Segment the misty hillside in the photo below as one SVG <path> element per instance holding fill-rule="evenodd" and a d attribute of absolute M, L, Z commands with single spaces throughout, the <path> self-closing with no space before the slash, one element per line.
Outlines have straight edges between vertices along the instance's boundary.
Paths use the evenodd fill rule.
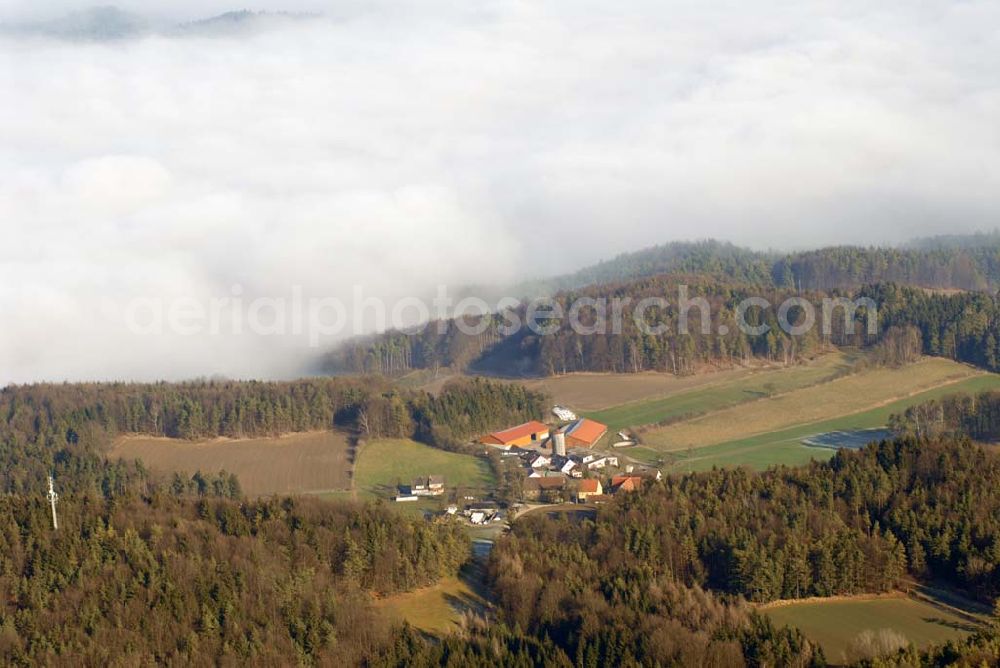
<path fill-rule="evenodd" d="M 78 11 L 75 11 L 53 20 L 13 24 L 0 24 L 0 34 L 5 33 L 9 35 L 46 37 L 66 40 L 97 41 L 117 40 L 139 36 L 150 32 L 150 23 L 139 15 L 128 12 L 114 6 L 98 6 Z"/>
<path fill-rule="evenodd" d="M 160 24 L 139 14 L 126 11 L 110 4 L 72 12 L 51 20 L 20 23 L 0 23 L 0 35 L 27 37 L 37 37 L 73 41 L 114 41 L 156 34 L 166 36 L 209 36 L 244 35 L 297 22 L 315 19 L 320 15 L 304 13 L 239 10 L 226 12 L 215 16 L 177 24 Z"/>
<path fill-rule="evenodd" d="M 837 246 L 789 253 L 755 251 L 718 240 L 686 241 L 672 242 L 623 254 L 569 274 L 519 284 L 509 291 L 514 294 L 532 296 L 665 274 L 692 274 L 757 286 L 782 286 L 821 290 L 855 289 L 867 284 L 889 281 L 932 289 L 993 290 L 1000 288 L 1000 231 L 967 235 L 955 235 L 913 240 L 898 247 Z"/>
<path fill-rule="evenodd" d="M 988 249 L 1000 246 L 1000 230 L 995 230 L 988 232 L 979 232 L 972 234 L 962 234 L 940 235 L 929 237 L 920 237 L 903 244 L 903 248 L 922 250 L 959 249 Z"/>
<path fill-rule="evenodd" d="M 517 286 L 519 296 L 551 292 L 567 314 L 575 297 L 640 299 L 666 296 L 673 304 L 680 284 L 711 302 L 715 319 L 710 333 L 676 336 L 677 308 L 658 315 L 668 326 L 668 335 L 646 337 L 632 325 L 631 305 L 624 306 L 625 329 L 619 334 L 576 335 L 564 318 L 555 336 L 537 336 L 522 326 L 514 335 L 503 335 L 503 317 L 484 315 L 488 325 L 480 335 L 464 335 L 454 326 L 441 333 L 431 326 L 414 335 L 392 332 L 343 344 L 324 359 L 326 371 L 396 374 L 419 368 L 451 367 L 507 376 L 545 375 L 575 371 L 606 372 L 638 372 L 651 369 L 685 375 L 703 365 L 746 363 L 754 358 L 789 363 L 827 344 L 872 346 L 907 330 L 921 353 L 960 360 L 992 370 L 1000 369 L 1000 344 L 987 323 L 1000 321 L 1000 302 L 994 293 L 1000 282 L 1000 236 L 979 235 L 977 245 L 953 236 L 950 248 L 909 249 L 841 246 L 783 255 L 755 252 L 718 241 L 676 242 L 625 255 L 542 284 Z M 836 334 L 826 339 L 785 336 L 770 319 L 772 333 L 765 337 L 742 335 L 730 318 L 737 304 L 750 293 L 765 297 L 772 305 L 802 293 L 817 304 L 822 297 L 840 294 L 871 297 L 881 306 L 878 337 L 865 340 Z M 527 321 L 524 305 L 514 311 L 522 323 Z"/>
<path fill-rule="evenodd" d="M 208 18 L 180 24 L 173 28 L 170 34 L 181 35 L 220 36 L 245 34 L 290 23 L 316 19 L 320 15 L 303 13 L 279 12 L 241 10 L 228 12 Z"/>

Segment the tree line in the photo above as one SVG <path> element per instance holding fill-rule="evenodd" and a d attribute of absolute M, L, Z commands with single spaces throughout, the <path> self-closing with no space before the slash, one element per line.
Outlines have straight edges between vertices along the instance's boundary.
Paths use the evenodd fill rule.
<path fill-rule="evenodd" d="M 858 292 L 857 296 L 870 298 L 879 306 L 879 326 L 885 331 L 893 327 L 912 327 L 920 331 L 922 347 L 925 354 L 948 358 L 972 364 L 993 371 L 1000 371 L 1000 297 L 991 294 L 970 292 L 956 293 L 945 293 L 928 291 L 917 288 L 892 284 L 868 286 Z"/>
<path fill-rule="evenodd" d="M 135 486 L 145 488 L 150 478 L 139 462 L 106 463 L 103 459 L 116 435 L 132 433 L 187 439 L 272 436 L 284 433 L 337 428 L 349 429 L 368 437 L 410 437 L 441 448 L 456 449 L 478 434 L 544 416 L 546 401 L 544 395 L 514 384 L 480 379 L 461 379 L 447 384 L 438 395 L 395 387 L 382 378 L 317 378 L 291 382 L 225 381 L 141 384 L 109 383 L 9 386 L 0 392 L 0 492 L 33 492 L 43 487 L 50 472 L 72 489 L 111 497 Z M 196 489 L 207 483 L 194 481 Z"/>
<path fill-rule="evenodd" d="M 889 426 L 898 433 L 926 438 L 937 438 L 945 436 L 966 436 L 976 440 L 990 442 L 1000 440 L 1000 391 L 993 390 L 974 394 L 957 393 L 910 407 L 900 414 L 894 414 L 890 417 Z"/>
<path fill-rule="evenodd" d="M 929 288 L 969 290 L 995 290 L 1000 288 L 1000 231 L 985 234 L 957 235 L 916 240 L 901 247 L 836 246 L 791 253 L 755 251 L 715 240 L 673 242 L 623 254 L 565 276 L 521 285 L 513 293 L 520 295 L 547 294 L 597 284 L 629 281 L 661 274 L 695 274 L 723 281 L 759 286 L 784 287 L 800 290 L 851 290 L 871 283 L 894 282 Z"/>

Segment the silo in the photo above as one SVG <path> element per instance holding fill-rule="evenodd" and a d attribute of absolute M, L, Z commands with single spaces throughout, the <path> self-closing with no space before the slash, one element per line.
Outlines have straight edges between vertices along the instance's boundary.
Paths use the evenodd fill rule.
<path fill-rule="evenodd" d="M 553 435 L 553 453 L 560 456 L 566 456 L 566 451 L 565 434 L 561 431 L 556 431 Z"/>

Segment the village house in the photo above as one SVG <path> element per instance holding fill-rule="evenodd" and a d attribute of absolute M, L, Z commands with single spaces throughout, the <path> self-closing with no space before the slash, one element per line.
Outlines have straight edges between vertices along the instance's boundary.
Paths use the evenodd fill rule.
<path fill-rule="evenodd" d="M 549 500 L 554 500 L 558 497 L 560 498 L 566 484 L 566 479 L 562 476 L 557 476 L 553 477 L 546 477 L 530 478 L 526 480 L 523 488 L 525 498 L 531 500 L 537 500 L 545 496 Z"/>
<path fill-rule="evenodd" d="M 531 459 L 530 466 L 533 469 L 539 469 L 548 467 L 552 462 L 551 458 L 544 455 L 538 455 Z"/>
<path fill-rule="evenodd" d="M 612 493 L 616 494 L 620 492 L 630 492 L 640 490 L 644 482 L 642 477 L 634 475 L 619 475 L 612 477 L 611 484 Z"/>
<path fill-rule="evenodd" d="M 440 475 L 430 475 L 427 484 L 429 494 L 434 495 L 439 495 L 444 493 L 444 477 Z"/>
<path fill-rule="evenodd" d="M 577 501 L 584 504 L 589 498 L 594 496 L 603 495 L 603 487 L 599 479 L 594 478 L 581 480 L 577 492 Z"/>
<path fill-rule="evenodd" d="M 411 496 L 415 497 L 426 496 L 439 496 L 443 494 L 445 490 L 445 486 L 444 477 L 439 475 L 432 475 L 425 478 L 420 478 L 414 479 L 410 485 L 399 485 L 398 489 L 400 496 Z"/>
<path fill-rule="evenodd" d="M 614 456 L 598 456 L 588 463 L 587 466 L 588 470 L 597 470 L 602 469 L 608 466 L 618 466 L 618 458 Z"/>

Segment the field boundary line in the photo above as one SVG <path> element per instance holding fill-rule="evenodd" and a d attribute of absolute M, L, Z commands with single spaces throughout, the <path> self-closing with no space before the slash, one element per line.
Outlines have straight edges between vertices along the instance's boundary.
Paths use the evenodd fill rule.
<path fill-rule="evenodd" d="M 890 600 L 908 598 L 913 598 L 908 592 L 900 590 L 894 590 L 890 592 L 827 596 L 829 597 L 817 596 L 795 599 L 780 599 L 755 605 L 756 610 L 768 610 L 805 604 L 839 602 L 858 602 L 876 600 Z"/>
<path fill-rule="evenodd" d="M 788 395 L 801 390 L 821 385 L 852 376 L 859 373 L 850 366 L 847 373 L 836 373 L 799 388 L 764 396 L 757 396 L 735 401 L 734 403 L 717 408 L 683 414 L 657 422 L 628 425 L 626 428 L 636 431 L 650 431 L 660 428 L 698 419 L 712 413 L 760 401 L 765 401 Z M 637 399 L 595 410 L 584 411 L 592 415 L 603 412 L 646 403 L 651 403 L 712 389 L 732 381 L 726 380 L 715 380 L 693 388 L 678 390 L 661 395 Z M 747 372 L 736 380 L 746 380 L 762 374 L 788 372 L 809 364 L 788 366 L 775 364 L 762 367 L 735 369 Z M 832 351 L 826 355 L 836 355 Z"/>

